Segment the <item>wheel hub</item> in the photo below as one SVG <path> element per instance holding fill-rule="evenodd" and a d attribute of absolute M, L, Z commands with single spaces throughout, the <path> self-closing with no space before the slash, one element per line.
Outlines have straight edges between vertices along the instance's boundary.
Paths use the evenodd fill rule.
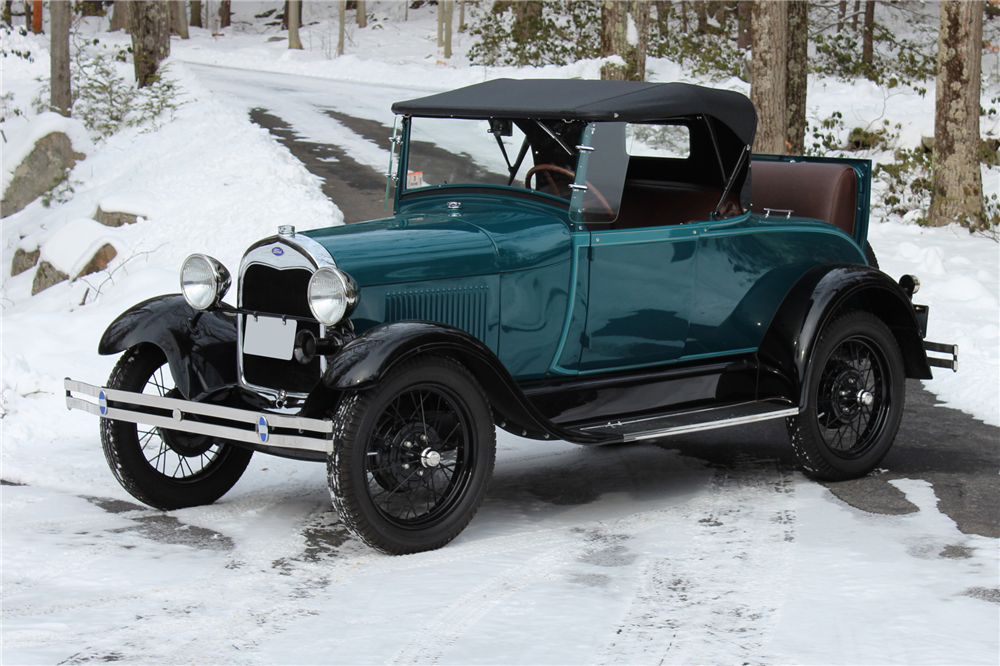
<path fill-rule="evenodd" d="M 421 452 L 420 461 L 424 468 L 433 468 L 438 466 L 441 460 L 441 456 L 439 452 L 432 449 L 433 448 L 428 447 Z"/>
<path fill-rule="evenodd" d="M 874 401 L 874 395 L 864 387 L 861 375 L 856 369 L 850 368 L 843 371 L 835 378 L 832 388 L 833 403 L 835 407 L 835 415 L 842 421 L 853 421 L 860 415 L 862 406 L 869 407 Z"/>
<path fill-rule="evenodd" d="M 387 490 L 418 485 L 436 470 L 441 463 L 440 439 L 434 428 L 424 422 L 417 421 L 408 423 L 398 430 L 387 444 L 372 453 L 376 458 L 374 467 L 378 470 L 374 475 L 379 484 Z"/>

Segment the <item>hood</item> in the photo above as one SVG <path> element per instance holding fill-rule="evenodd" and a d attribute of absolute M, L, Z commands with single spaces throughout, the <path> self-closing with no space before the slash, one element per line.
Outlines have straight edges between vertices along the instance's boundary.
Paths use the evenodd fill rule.
<path fill-rule="evenodd" d="M 447 216 L 416 215 L 403 218 L 392 218 L 311 231 L 301 232 L 324 246 L 330 253 L 340 269 L 349 274 L 361 287 L 386 284 L 494 274 L 499 272 L 497 252 L 491 238 L 479 227 Z"/>

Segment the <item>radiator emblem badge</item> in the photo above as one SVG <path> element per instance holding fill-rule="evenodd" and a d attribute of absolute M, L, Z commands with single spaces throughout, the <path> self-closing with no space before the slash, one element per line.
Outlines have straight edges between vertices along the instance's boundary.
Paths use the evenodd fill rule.
<path fill-rule="evenodd" d="M 284 250 L 282 248 L 278 247 L 274 247 L 273 249 L 272 247 L 272 253 L 276 256 L 281 256 L 284 254 Z"/>
<path fill-rule="evenodd" d="M 261 443 L 267 443 L 269 436 L 269 429 L 267 420 L 264 416 L 260 416 L 258 419 L 256 430 Z"/>

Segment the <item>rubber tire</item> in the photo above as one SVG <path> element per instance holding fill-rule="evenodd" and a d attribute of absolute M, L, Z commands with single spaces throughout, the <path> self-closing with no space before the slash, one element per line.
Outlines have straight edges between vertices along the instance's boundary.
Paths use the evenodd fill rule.
<path fill-rule="evenodd" d="M 902 357 L 896 340 L 886 325 L 872 314 L 862 311 L 849 311 L 835 318 L 824 327 L 812 356 L 807 393 L 807 403 L 797 416 L 786 419 L 787 428 L 795 453 L 808 475 L 819 480 L 840 481 L 866 476 L 883 460 L 894 442 L 903 413 L 905 398 L 905 377 Z M 822 435 L 817 416 L 817 401 L 823 368 L 836 348 L 847 338 L 862 336 L 879 348 L 886 362 L 890 395 L 888 411 L 874 442 L 861 456 L 851 459 L 839 455 L 830 448 Z"/>
<path fill-rule="evenodd" d="M 864 252 L 868 265 L 876 269 L 880 268 L 874 251 L 870 243 L 867 240 L 865 243 Z"/>
<path fill-rule="evenodd" d="M 483 501 L 494 468 L 496 447 L 495 431 L 488 399 L 475 377 L 462 365 L 448 358 L 436 356 L 422 356 L 402 363 L 388 374 L 379 385 L 370 389 L 346 394 L 336 412 L 333 452 L 328 459 L 328 476 L 332 501 L 345 527 L 360 540 L 375 550 L 392 555 L 417 553 L 441 548 L 460 534 L 472 519 Z M 426 528 L 410 529 L 395 525 L 379 513 L 368 493 L 365 467 L 368 439 L 385 406 L 397 395 L 411 386 L 438 383 L 455 393 L 470 416 L 474 462 L 469 483 L 451 511 Z"/>
<path fill-rule="evenodd" d="M 187 480 L 174 479 L 159 472 L 147 460 L 141 449 L 136 423 L 101 418 L 101 438 L 105 455 L 112 471 L 125 490 L 142 503 L 163 510 L 172 510 L 214 503 L 234 486 L 248 465 L 253 452 L 235 444 L 222 441 L 218 455 L 195 479 Z M 154 372 L 166 363 L 166 357 L 156 345 L 144 344 L 127 349 L 115 366 L 108 381 L 108 388 L 126 391 L 141 392 Z"/>

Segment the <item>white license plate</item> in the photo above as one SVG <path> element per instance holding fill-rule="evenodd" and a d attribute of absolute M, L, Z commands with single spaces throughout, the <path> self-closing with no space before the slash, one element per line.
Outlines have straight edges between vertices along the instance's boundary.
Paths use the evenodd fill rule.
<path fill-rule="evenodd" d="M 277 318 L 259 316 L 255 318 L 247 315 L 244 328 L 243 353 L 289 361 L 293 355 L 297 325 L 295 320 L 284 320 Z"/>

